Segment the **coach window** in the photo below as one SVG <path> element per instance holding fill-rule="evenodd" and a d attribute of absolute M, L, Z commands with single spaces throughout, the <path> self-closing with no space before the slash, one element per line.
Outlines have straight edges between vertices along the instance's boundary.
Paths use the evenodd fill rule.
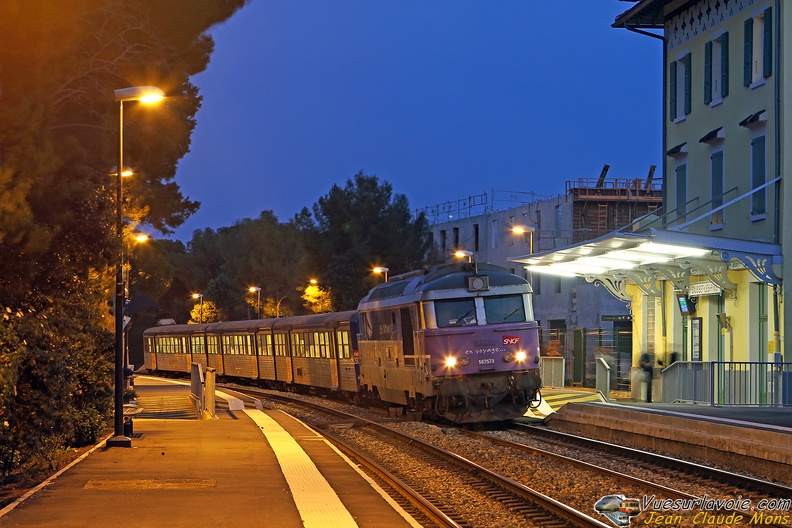
<path fill-rule="evenodd" d="M 338 359 L 349 359 L 351 356 L 350 350 L 349 335 L 348 331 L 338 330 L 336 332 L 336 337 L 338 352 Z"/>
<path fill-rule="evenodd" d="M 477 324 L 475 303 L 474 299 L 459 299 L 451 300 L 435 301 L 435 310 L 437 321 L 437 326 L 440 328 L 459 326 L 467 326 Z"/>
<path fill-rule="evenodd" d="M 275 355 L 280 356 L 288 356 L 287 343 L 286 338 L 286 334 L 274 334 L 273 338 Z"/>
<path fill-rule="evenodd" d="M 219 354 L 219 336 L 213 335 L 209 335 L 211 336 L 207 336 L 207 353 L 212 354 Z"/>
<path fill-rule="evenodd" d="M 196 335 L 191 337 L 191 344 L 192 350 L 194 354 L 204 354 L 205 352 L 204 344 L 202 336 Z"/>
<path fill-rule="evenodd" d="M 291 339 L 292 357 L 305 357 L 305 352 L 304 341 L 299 334 L 294 333 L 291 335 Z"/>
<path fill-rule="evenodd" d="M 272 345 L 272 334 L 259 334 L 256 336 L 258 349 L 258 354 L 264 356 L 273 356 Z"/>

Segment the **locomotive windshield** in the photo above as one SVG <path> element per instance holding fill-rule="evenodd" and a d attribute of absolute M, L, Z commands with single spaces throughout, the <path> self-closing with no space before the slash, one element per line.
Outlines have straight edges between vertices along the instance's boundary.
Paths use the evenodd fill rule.
<path fill-rule="evenodd" d="M 442 328 L 457 326 L 477 325 L 475 301 L 472 297 L 467 299 L 447 300 L 442 300 L 435 301 L 435 310 L 437 321 L 437 327 Z"/>
<path fill-rule="evenodd" d="M 484 298 L 484 304 L 487 324 L 492 324 L 518 322 L 526 322 L 525 308 L 522 295 L 507 295 L 509 296 L 487 297 Z"/>
<path fill-rule="evenodd" d="M 437 300 L 433 302 L 437 328 L 444 328 L 482 324 L 496 324 L 525 322 L 533 320 L 533 314 L 530 310 L 530 305 L 526 305 L 525 295 L 521 294 L 506 295 L 460 299 Z"/>

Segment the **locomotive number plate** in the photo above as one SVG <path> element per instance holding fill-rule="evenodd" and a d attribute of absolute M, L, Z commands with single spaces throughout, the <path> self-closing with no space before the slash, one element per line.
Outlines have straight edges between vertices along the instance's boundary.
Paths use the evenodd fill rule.
<path fill-rule="evenodd" d="M 495 362 L 496 361 L 492 358 L 488 358 L 490 359 L 479 359 L 478 362 L 479 365 L 490 364 L 494 364 Z"/>

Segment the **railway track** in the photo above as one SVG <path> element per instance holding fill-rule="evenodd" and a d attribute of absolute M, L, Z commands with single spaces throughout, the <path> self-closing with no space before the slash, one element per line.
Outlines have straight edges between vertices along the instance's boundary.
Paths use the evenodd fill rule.
<path fill-rule="evenodd" d="M 504 447 L 537 456 L 562 459 L 582 469 L 608 475 L 628 485 L 639 486 L 658 497 L 668 497 L 678 500 L 677 504 L 703 504 L 709 499 L 709 506 L 722 513 L 752 517 L 753 513 L 746 511 L 745 506 L 765 501 L 769 504 L 780 503 L 787 509 L 767 510 L 768 516 L 762 516 L 762 526 L 789 526 L 789 499 L 792 495 L 792 488 L 784 485 L 721 469 L 668 456 L 583 437 L 527 424 L 512 423 L 511 428 L 521 433 L 526 440 L 535 441 L 538 437 L 567 451 L 570 447 L 579 452 L 572 457 L 545 449 L 487 435 L 492 441 Z M 611 461 L 633 469 L 629 472 L 618 471 L 586 462 L 580 458 L 602 459 L 603 454 L 607 454 Z M 671 487 L 633 475 L 637 473 L 652 475 L 662 474 L 665 480 L 675 481 L 675 487 Z M 709 493 L 698 495 L 675 488 L 684 487 L 699 489 L 707 489 Z M 766 521 L 768 517 L 784 519 L 779 523 Z"/>
<path fill-rule="evenodd" d="M 545 528 L 566 527 L 603 527 L 610 526 L 585 513 L 476 463 L 465 457 L 392 428 L 393 420 L 362 418 L 358 413 L 352 414 L 308 401 L 265 391 L 244 389 L 244 392 L 291 407 L 299 414 L 299 408 L 311 408 L 311 415 L 301 414 L 300 418 L 321 431 L 346 455 L 363 464 L 390 488 L 395 489 L 435 525 L 460 527 L 494 525 L 505 527 L 504 518 L 512 519 L 513 526 L 533 526 Z M 497 520 L 481 520 L 490 512 L 496 512 Z"/>
<path fill-rule="evenodd" d="M 636 522 L 676 519 L 676 526 L 692 526 L 704 524 L 728 525 L 728 519 L 741 519 L 740 524 L 761 524 L 765 526 L 789 526 L 791 517 L 790 506 L 791 488 L 751 477 L 674 458 L 557 432 L 534 426 L 515 425 L 526 444 L 542 438 L 548 448 L 521 446 L 492 437 L 500 433 L 488 433 L 483 437 L 455 428 L 440 428 L 423 424 L 401 422 L 381 417 L 373 420 L 387 423 L 379 427 L 414 430 L 421 425 L 432 430 L 444 431 L 440 439 L 430 440 L 435 445 L 452 444 L 450 451 L 474 453 L 466 457 L 472 462 L 519 483 L 529 483 L 533 489 L 579 511 L 593 511 L 593 504 L 599 496 L 622 491 L 628 496 L 641 498 L 646 514 L 636 518 Z M 356 408 L 345 420 L 358 425 L 350 430 L 357 434 L 362 434 L 372 428 L 359 419 L 359 412 Z M 566 450 L 573 449 L 580 453 L 563 456 L 553 453 L 553 446 Z M 332 418 L 316 427 L 333 430 Z M 754 508 L 763 500 L 777 508 Z M 480 446 L 464 445 L 463 435 Z M 558 468 L 545 475 L 540 474 L 549 467 Z M 360 444 L 374 443 L 374 440 L 359 439 Z M 323 413 L 332 411 L 321 405 Z M 390 440 L 384 444 L 394 444 L 396 440 Z M 628 469 L 613 469 L 614 465 Z M 545 461 L 536 465 L 537 458 Z M 399 444 L 399 450 L 408 449 Z"/>

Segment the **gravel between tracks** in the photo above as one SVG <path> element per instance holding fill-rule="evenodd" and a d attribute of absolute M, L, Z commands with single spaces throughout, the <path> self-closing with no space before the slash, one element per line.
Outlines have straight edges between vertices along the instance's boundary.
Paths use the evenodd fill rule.
<path fill-rule="evenodd" d="M 618 494 L 642 500 L 653 497 L 651 493 L 636 485 L 626 485 L 612 477 L 588 471 L 571 470 L 566 463 L 494 445 L 486 440 L 473 438 L 453 427 L 445 427 L 422 422 L 394 422 L 387 425 L 400 431 L 453 452 L 588 514 L 606 523 L 606 518 L 594 511 L 594 503 L 605 495 Z M 469 521 L 475 526 L 526 527 L 524 519 L 514 519 L 509 509 L 495 507 L 464 482 L 402 453 L 396 447 L 354 428 L 347 428 L 336 431 L 360 450 L 373 457 L 393 472 L 407 475 L 425 489 L 442 489 L 447 502 L 467 512 Z M 508 431 L 495 431 L 486 434 L 537 447 L 677 489 L 698 497 L 706 495 L 712 499 L 749 499 L 753 507 L 757 502 L 754 498 L 737 495 L 727 495 L 694 482 L 669 475 L 662 469 L 646 472 L 635 465 L 594 453 L 583 454 L 575 448 L 548 444 L 527 434 Z M 644 512 L 632 520 L 632 526 L 641 525 L 647 520 L 660 524 L 684 527 L 705 525 L 714 526 L 747 525 L 755 511 L 746 511 L 742 520 L 731 522 L 714 512 L 694 509 L 673 511 L 652 510 Z M 382 414 L 321 398 L 322 405 L 359 415 L 364 418 L 381 419 Z M 315 414 L 312 410 L 296 412 L 292 406 L 287 411 L 310 422 Z M 789 523 L 792 517 L 789 512 L 776 512 L 784 523 Z M 271 402 L 271 406 L 278 408 L 280 404 Z M 668 498 L 657 495 L 658 500 Z"/>

